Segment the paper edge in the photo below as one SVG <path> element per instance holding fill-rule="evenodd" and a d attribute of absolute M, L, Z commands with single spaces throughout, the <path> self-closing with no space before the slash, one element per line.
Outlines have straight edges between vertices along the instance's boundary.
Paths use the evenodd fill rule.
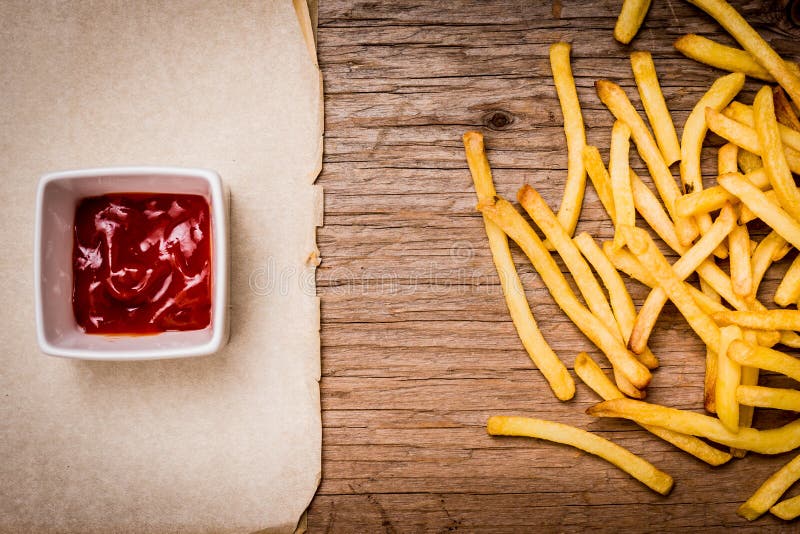
<path fill-rule="evenodd" d="M 314 184 L 322 169 L 322 165 L 324 142 L 324 96 L 322 74 L 319 67 L 316 49 L 317 0 L 293 0 L 293 5 L 298 21 L 301 34 L 306 44 L 310 58 L 318 73 L 319 85 L 319 114 L 320 120 L 319 129 L 321 133 L 317 145 L 316 163 L 308 177 L 310 184 Z M 321 260 L 316 238 L 317 228 L 324 225 L 324 192 L 322 186 L 312 185 L 313 189 L 314 217 L 314 224 L 311 231 L 310 243 L 313 247 L 308 260 L 311 267 L 315 269 Z M 294 534 L 304 534 L 308 529 L 307 521 L 308 509 L 319 487 L 322 475 L 321 458 L 322 454 L 320 441 L 319 461 L 314 488 L 297 521 L 293 530 Z M 319 385 L 321 364 L 319 360 L 316 374 L 318 410 L 321 410 L 321 403 Z M 316 300 L 318 333 L 320 328 L 320 299 L 317 295 Z M 318 358 L 321 358 L 321 341 L 318 342 Z"/>

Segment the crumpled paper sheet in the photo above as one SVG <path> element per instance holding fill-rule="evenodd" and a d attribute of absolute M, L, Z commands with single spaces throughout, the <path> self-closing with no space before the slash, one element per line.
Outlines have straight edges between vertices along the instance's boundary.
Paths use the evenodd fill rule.
<path fill-rule="evenodd" d="M 212 532 L 293 531 L 316 489 L 320 478 L 321 426 L 319 400 L 319 303 L 315 293 L 316 226 L 321 224 L 322 191 L 313 184 L 321 165 L 323 116 L 320 72 L 298 20 L 308 26 L 308 14 L 297 13 L 291 0 L 249 2 L 148 0 L 139 2 L 10 0 L 0 3 L 0 189 L 3 206 L 0 225 L 0 321 L 4 334 L 0 357 L 0 532 Z M 35 189 L 39 175 L 48 171 L 129 164 L 167 165 L 210 168 L 219 171 L 231 194 L 231 338 L 223 352 L 206 358 L 122 363 L 67 360 L 40 355 L 35 342 L 32 267 Z"/>

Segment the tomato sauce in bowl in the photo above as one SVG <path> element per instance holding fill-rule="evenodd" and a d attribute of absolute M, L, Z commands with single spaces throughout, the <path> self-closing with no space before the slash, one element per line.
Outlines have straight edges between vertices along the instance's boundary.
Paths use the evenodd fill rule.
<path fill-rule="evenodd" d="M 73 309 L 78 326 L 88 334 L 146 335 L 170 331 L 200 330 L 208 327 L 211 321 L 211 248 L 210 213 L 208 201 L 200 195 L 141 193 L 117 193 L 81 199 L 75 211 L 73 255 Z"/>

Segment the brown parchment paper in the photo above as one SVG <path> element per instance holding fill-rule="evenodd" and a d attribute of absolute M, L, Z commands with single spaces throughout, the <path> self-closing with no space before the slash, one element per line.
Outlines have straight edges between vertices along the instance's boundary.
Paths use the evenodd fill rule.
<path fill-rule="evenodd" d="M 321 75 L 303 33 L 293 1 L 68 1 L 34 2 L 15 0 L 0 3 L 0 240 L 0 322 L 3 334 L 0 355 L 0 532 L 205 532 L 292 531 L 315 491 L 320 478 L 319 347 L 319 305 L 314 285 L 315 227 L 321 223 L 321 192 L 313 183 L 320 169 L 322 149 Z M 35 187 L 43 172 L 73 168 L 141 164 L 205 167 L 219 171 L 231 195 L 231 338 L 224 351 L 212 357 L 168 361 L 115 363 L 67 360 L 40 355 L 35 343 L 32 267 Z"/>

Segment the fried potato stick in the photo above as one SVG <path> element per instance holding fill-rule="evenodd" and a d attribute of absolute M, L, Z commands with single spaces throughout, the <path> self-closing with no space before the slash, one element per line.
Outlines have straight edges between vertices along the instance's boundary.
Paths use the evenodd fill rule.
<path fill-rule="evenodd" d="M 615 39 L 622 44 L 629 44 L 637 33 L 646 15 L 652 0 L 623 0 L 623 4 L 616 22 L 613 34 Z"/>
<path fill-rule="evenodd" d="M 721 325 L 729 325 L 734 324 L 744 328 L 759 330 L 800 330 L 800 310 L 793 310 L 773 309 L 775 310 L 753 311 L 732 311 L 715 313 L 713 317 L 716 322 Z"/>
<path fill-rule="evenodd" d="M 742 365 L 761 369 L 783 374 L 795 380 L 800 380 L 800 360 L 779 351 L 745 342 L 741 341 L 733 341 L 730 346 L 728 353 L 731 358 Z"/>
<path fill-rule="evenodd" d="M 659 470 L 645 460 L 624 448 L 596 435 L 575 427 L 545 420 L 524 417 L 504 416 L 491 416 L 487 423 L 487 432 L 494 436 L 522 436 L 536 438 L 572 446 L 602 458 L 611 463 L 662 495 L 667 495 L 673 487 L 673 478 Z"/>
<path fill-rule="evenodd" d="M 520 246 L 531 261 L 556 302 L 573 322 L 608 358 L 611 363 L 620 370 L 636 388 L 641 389 L 646 387 L 652 376 L 649 370 L 631 353 L 627 349 L 622 341 L 611 333 L 576 297 L 557 264 L 534 231 L 509 202 L 498 198 L 495 202 L 484 202 L 479 204 L 480 211 L 486 215 Z"/>
<path fill-rule="evenodd" d="M 651 54 L 645 51 L 636 51 L 631 53 L 630 59 L 633 73 L 644 109 L 658 145 L 667 166 L 671 165 L 681 158 L 681 148 L 673 122 L 662 93 Z"/>
<path fill-rule="evenodd" d="M 742 72 L 748 76 L 768 82 L 776 81 L 769 72 L 757 62 L 755 58 L 747 51 L 727 46 L 707 38 L 693 34 L 687 34 L 675 41 L 673 46 L 684 55 L 701 63 L 723 70 L 731 72 Z M 788 69 L 800 74 L 800 67 L 796 64 L 786 61 Z"/>
<path fill-rule="evenodd" d="M 511 255 L 506 234 L 495 224 L 484 216 L 484 224 L 493 258 L 513 323 L 522 342 L 531 360 L 542 373 L 556 396 L 561 400 L 568 400 L 573 397 L 575 390 L 574 381 L 566 368 L 544 338 L 533 316 Z M 479 202 L 494 199 L 495 191 L 488 161 L 484 149 L 483 136 L 477 132 L 467 132 L 463 138 L 467 159 L 472 175 Z"/>
<path fill-rule="evenodd" d="M 609 172 L 616 216 L 615 223 L 614 244 L 618 247 L 624 246 L 624 242 L 619 228 L 623 225 L 635 226 L 636 214 L 631 187 L 630 168 L 629 163 L 630 129 L 624 122 L 617 120 L 613 126 L 610 147 Z"/>
<path fill-rule="evenodd" d="M 562 202 L 558 212 L 558 219 L 569 235 L 573 235 L 581 210 L 585 191 L 586 175 L 583 161 L 582 152 L 586 142 L 584 125 L 571 67 L 570 58 L 571 45 L 564 42 L 554 43 L 550 48 L 550 62 L 553 78 L 562 112 L 567 143 L 568 162 L 567 175 Z"/>
<path fill-rule="evenodd" d="M 775 115 L 771 89 L 765 85 L 757 94 L 754 101 L 753 108 L 755 127 L 761 150 L 762 161 L 773 189 L 777 194 L 780 205 L 796 220 L 800 220 L 800 194 L 795 183 L 788 165 Z"/>
<path fill-rule="evenodd" d="M 614 399 L 602 402 L 589 408 L 585 413 L 598 417 L 609 417 L 630 419 L 640 424 L 656 425 L 678 432 L 705 438 L 727 446 L 740 448 L 763 454 L 773 455 L 795 450 L 800 444 L 800 418 L 784 426 L 768 430 L 758 430 L 751 428 L 740 428 L 738 433 L 731 433 L 717 418 L 694 412 L 691 412 L 631 399 Z"/>
<path fill-rule="evenodd" d="M 730 460 L 733 456 L 709 445 L 696 437 L 678 433 L 654 425 L 641 425 L 644 429 L 712 466 L 722 465 Z M 574 367 L 576 374 L 596 393 L 605 400 L 624 398 L 622 392 L 617 389 L 594 360 L 587 353 L 583 352 L 576 357 Z"/>
<path fill-rule="evenodd" d="M 611 183 L 611 179 L 599 153 L 598 147 L 586 145 L 583 150 L 583 158 L 584 164 L 590 179 L 605 210 L 612 221 L 616 224 L 616 214 Z"/>
<path fill-rule="evenodd" d="M 741 339 L 742 335 L 741 329 L 735 326 L 728 326 L 720 329 L 721 337 L 720 345 L 716 352 L 718 360 L 717 367 L 717 377 L 715 383 L 715 397 L 716 413 L 723 424 L 731 433 L 739 433 L 739 405 L 736 399 L 736 392 L 741 380 L 741 366 L 727 355 L 729 345 L 736 339 Z"/>
<path fill-rule="evenodd" d="M 780 306 L 785 307 L 798 302 L 800 298 L 800 254 L 794 260 L 789 268 L 786 272 L 777 289 L 774 296 L 774 302 Z"/>
<path fill-rule="evenodd" d="M 623 340 L 627 345 L 636 317 L 636 310 L 632 299 L 620 274 L 591 236 L 584 231 L 573 239 L 578 248 L 600 277 L 608 292 L 612 309 L 620 330 L 623 335 Z M 638 358 L 650 369 L 658 368 L 658 360 L 647 347 L 646 348 Z"/>
<path fill-rule="evenodd" d="M 694 220 L 690 218 L 678 217 L 675 211 L 675 201 L 680 195 L 680 190 L 665 161 L 653 137 L 650 133 L 642 118 L 633 106 L 622 88 L 618 85 L 607 80 L 598 80 L 595 85 L 599 97 L 617 119 L 626 123 L 631 128 L 631 135 L 639 153 L 646 164 L 661 198 L 668 212 L 676 225 L 676 230 L 681 243 L 687 247 L 697 236 L 699 231 Z"/>
<path fill-rule="evenodd" d="M 794 246 L 800 248 L 800 223 L 779 206 L 770 201 L 761 190 L 754 186 L 739 175 L 731 173 L 731 174 L 722 175 L 717 179 L 722 187 L 735 196 L 755 214 L 788 242 Z"/>
<path fill-rule="evenodd" d="M 800 120 L 791 104 L 787 98 L 784 91 L 780 86 L 773 87 L 773 99 L 775 108 L 776 116 L 779 122 L 791 128 L 796 131 L 800 132 Z"/>
<path fill-rule="evenodd" d="M 791 411 L 800 412 L 800 391 L 793 389 L 767 387 L 755 385 L 738 385 L 736 396 L 738 402 L 743 405 Z"/>
<path fill-rule="evenodd" d="M 800 477 L 800 454 L 769 477 L 756 491 L 750 498 L 737 509 L 737 514 L 751 521 L 759 517 L 770 509 L 778 500 Z"/>
<path fill-rule="evenodd" d="M 737 42 L 755 58 L 757 62 L 769 72 L 772 76 L 786 91 L 795 103 L 800 102 L 800 77 L 788 67 L 786 63 L 778 54 L 746 21 L 737 11 L 724 0 L 687 0 L 692 4 L 703 10 L 716 20 Z"/>
<path fill-rule="evenodd" d="M 628 247 L 635 255 L 639 256 L 653 273 L 660 286 L 677 307 L 692 328 L 708 346 L 718 347 L 720 343 L 720 332 L 718 327 L 711 319 L 697 304 L 685 284 L 663 256 L 647 232 L 626 225 L 623 229 Z"/>

